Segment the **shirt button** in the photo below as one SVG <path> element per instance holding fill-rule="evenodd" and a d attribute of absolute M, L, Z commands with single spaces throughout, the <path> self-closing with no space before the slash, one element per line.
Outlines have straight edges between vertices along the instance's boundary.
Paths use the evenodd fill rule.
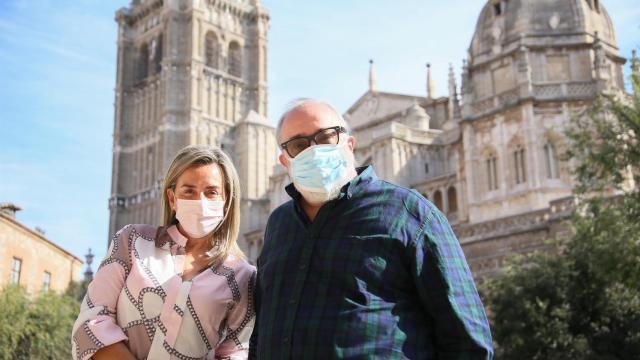
<path fill-rule="evenodd" d="M 305 270 L 307 266 L 307 264 L 301 264 L 299 267 L 300 270 Z"/>
<path fill-rule="evenodd" d="M 286 344 L 288 344 L 290 342 L 290 338 L 288 337 L 284 337 L 283 339 L 283 343 Z"/>
<path fill-rule="evenodd" d="M 289 304 L 291 305 L 295 305 L 297 301 L 295 300 L 297 299 L 291 299 L 290 301 L 289 299 Z"/>

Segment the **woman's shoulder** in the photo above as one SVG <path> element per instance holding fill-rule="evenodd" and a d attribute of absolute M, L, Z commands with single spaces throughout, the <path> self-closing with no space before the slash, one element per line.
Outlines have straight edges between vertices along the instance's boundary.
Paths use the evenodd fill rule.
<path fill-rule="evenodd" d="M 110 243 L 111 250 L 115 250 L 119 248 L 122 250 L 128 250 L 135 244 L 138 239 L 143 239 L 152 242 L 154 242 L 159 235 L 162 235 L 162 231 L 163 227 L 145 224 L 128 224 L 115 233 Z"/>
<path fill-rule="evenodd" d="M 137 237 L 149 234 L 151 229 L 149 225 L 139 224 L 128 224 L 116 232 L 110 242 L 106 257 L 101 263 L 100 267 L 116 262 L 123 266 L 128 271 L 131 265 L 132 259 L 131 252 Z"/>
<path fill-rule="evenodd" d="M 145 224 L 129 224 L 117 231 L 113 238 L 114 241 L 118 240 L 120 243 L 124 240 L 139 237 L 145 238 L 151 240 L 156 238 L 160 229 L 165 228 L 160 226 Z"/>
<path fill-rule="evenodd" d="M 255 276 L 256 270 L 255 266 L 251 265 L 247 260 L 236 255 L 229 255 L 223 264 L 224 267 L 232 271 L 235 277 L 238 282 L 243 282 L 248 281 Z"/>
<path fill-rule="evenodd" d="M 215 270 L 214 273 L 225 276 L 231 292 L 233 296 L 234 301 L 249 301 L 251 304 L 251 299 L 255 290 L 256 276 L 256 268 L 245 260 L 245 259 L 236 255 L 229 255 L 222 265 Z"/>

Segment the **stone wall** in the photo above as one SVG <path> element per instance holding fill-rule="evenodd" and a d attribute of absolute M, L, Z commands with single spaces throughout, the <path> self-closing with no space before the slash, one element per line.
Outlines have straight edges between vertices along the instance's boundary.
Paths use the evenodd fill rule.
<path fill-rule="evenodd" d="M 549 250 L 553 241 L 570 237 L 572 234 L 569 221 L 572 213 L 575 208 L 574 200 L 571 196 L 551 202 L 548 208 L 528 213 L 475 224 L 461 224 L 454 226 L 454 230 L 460 241 L 471 269 L 477 281 L 481 282 L 487 278 L 499 274 L 506 261 L 516 255 L 528 253 L 539 250 Z"/>

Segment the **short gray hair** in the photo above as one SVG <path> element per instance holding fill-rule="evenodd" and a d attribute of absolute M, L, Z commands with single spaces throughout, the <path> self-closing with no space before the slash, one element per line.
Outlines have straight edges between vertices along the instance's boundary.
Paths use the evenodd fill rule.
<path fill-rule="evenodd" d="M 282 141 L 280 136 L 281 136 L 282 127 L 286 119 L 293 111 L 306 105 L 312 103 L 325 105 L 334 112 L 343 127 L 346 129 L 347 133 L 350 133 L 350 128 L 348 124 L 340 113 L 330 104 L 326 102 L 310 98 L 298 98 L 291 101 L 285 106 L 285 110 L 279 119 L 276 129 L 276 138 L 279 144 Z"/>

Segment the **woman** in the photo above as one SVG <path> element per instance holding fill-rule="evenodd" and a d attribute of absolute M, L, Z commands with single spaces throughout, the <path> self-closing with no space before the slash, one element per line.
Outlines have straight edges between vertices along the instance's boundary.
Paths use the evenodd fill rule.
<path fill-rule="evenodd" d="M 162 194 L 163 198 L 164 226 L 138 225 L 127 225 L 114 236 L 107 255 L 89 286 L 73 329 L 72 339 L 74 359 L 191 359 L 246 358 L 249 338 L 254 323 L 253 296 L 255 268 L 247 263 L 236 241 L 239 231 L 240 209 L 240 187 L 237 173 L 229 157 L 219 149 L 201 146 L 190 146 L 182 150 L 172 162 L 165 177 Z"/>

